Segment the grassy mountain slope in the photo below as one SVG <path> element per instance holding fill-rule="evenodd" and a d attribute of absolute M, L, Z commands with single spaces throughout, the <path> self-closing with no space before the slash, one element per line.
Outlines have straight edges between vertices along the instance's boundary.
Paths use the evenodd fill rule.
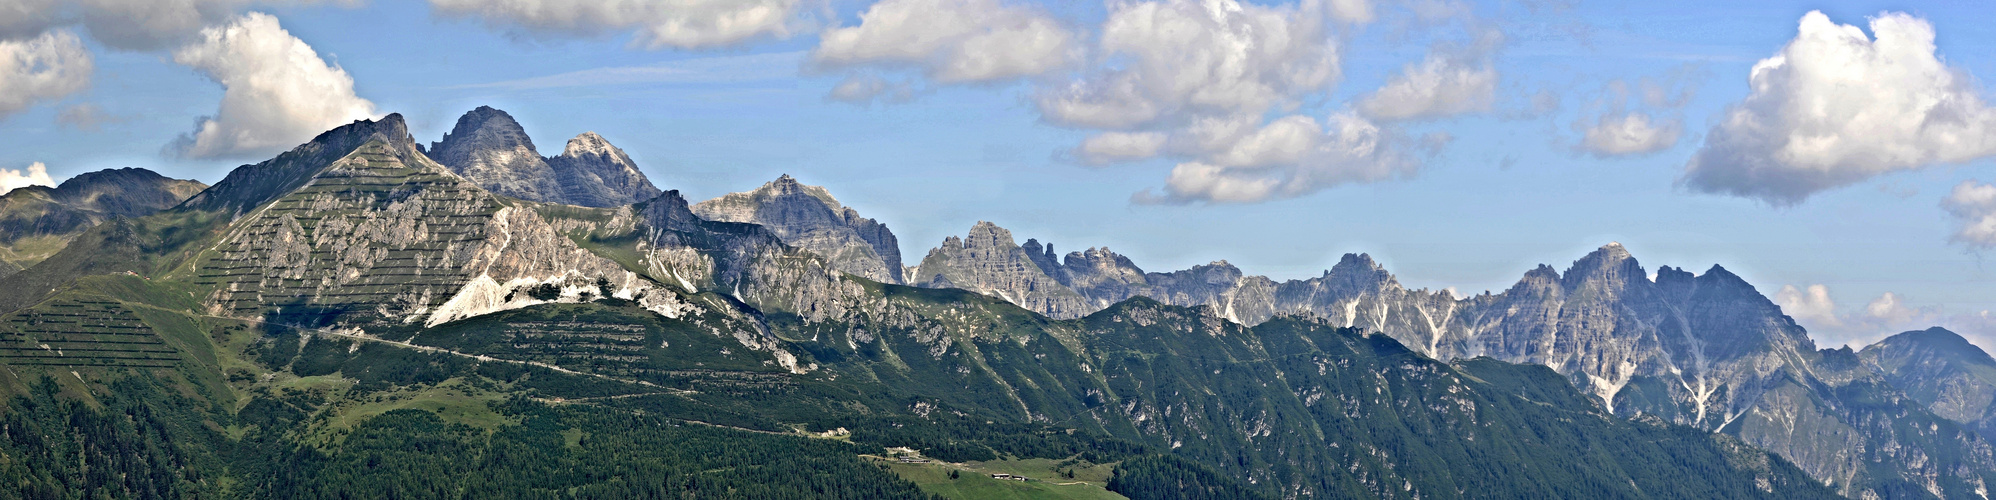
<path fill-rule="evenodd" d="M 1078 319 L 1055 321 L 992 297 L 956 290 L 890 286 L 847 275 L 756 225 L 702 221 L 675 192 L 629 207 L 597 209 L 530 203 L 492 195 L 447 175 L 415 149 L 397 117 L 337 129 L 275 160 L 244 168 L 172 211 L 97 226 L 54 257 L 0 281 L 0 393 L 13 398 L 1 413 L 0 478 L 20 491 L 70 496 L 376 497 L 482 498 L 496 496 L 799 498 L 920 498 L 918 488 L 864 457 L 900 446 L 949 462 L 1031 459 L 1129 465 L 1111 483 L 1133 497 L 1652 497 L 1825 498 L 1833 494 L 1786 461 L 1727 437 L 1655 420 L 1616 418 L 1551 370 L 1479 359 L 1450 364 L 1431 360 L 1384 336 L 1288 316 L 1249 329 L 1201 309 L 1133 299 Z"/>

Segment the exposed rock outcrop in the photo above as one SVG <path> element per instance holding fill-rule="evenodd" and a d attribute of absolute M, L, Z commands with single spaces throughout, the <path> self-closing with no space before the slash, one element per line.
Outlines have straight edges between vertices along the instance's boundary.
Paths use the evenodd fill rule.
<path fill-rule="evenodd" d="M 981 221 L 972 227 L 965 238 L 947 237 L 941 246 L 928 253 L 908 280 L 913 285 L 935 288 L 958 288 L 997 297 L 1054 318 L 1070 318 L 1082 316 L 1101 308 L 1047 273 L 1029 252 L 1017 244 L 1009 231 L 989 222 Z"/>
<path fill-rule="evenodd" d="M 213 287 L 206 299 L 210 313 L 301 326 L 352 326 L 415 323 L 429 325 L 546 302 L 577 301 L 607 294 L 635 300 L 659 311 L 660 301 L 676 301 L 668 294 L 649 294 L 656 288 L 620 265 L 577 246 L 530 203 L 498 197 L 445 170 L 417 149 L 397 114 L 376 122 L 363 121 L 326 133 L 290 155 L 237 171 L 211 191 L 217 197 L 198 200 L 223 209 L 251 200 L 268 200 L 244 208 L 217 243 L 196 264 L 197 284 Z M 259 188 L 296 186 L 278 193 L 258 194 Z M 343 148 L 349 152 L 329 161 L 317 161 Z M 679 310 L 668 305 L 662 314 Z"/>
<path fill-rule="evenodd" d="M 1944 328 L 1935 328 L 1904 332 L 1863 348 L 1859 354 L 1866 364 L 1883 375 L 1888 382 L 1942 417 L 1971 426 L 1986 436 L 1996 435 L 1996 359 L 1957 334 Z"/>
<path fill-rule="evenodd" d="M 585 132 L 568 141 L 562 154 L 546 159 L 563 191 L 563 203 L 575 205 L 598 207 L 620 206 L 650 199 L 660 194 L 660 190 L 652 184 L 623 150 L 614 146 L 595 132 Z"/>
<path fill-rule="evenodd" d="M 660 192 L 642 173 L 625 153 L 594 132 L 586 132 L 569 141 L 561 156 L 542 157 L 524 130 L 507 112 L 482 105 L 460 117 L 452 131 L 431 146 L 425 153 L 458 175 L 491 192 L 524 200 L 595 207 L 619 206 L 649 199 Z"/>
<path fill-rule="evenodd" d="M 752 191 L 729 194 L 694 205 L 690 210 L 708 220 L 758 224 L 768 229 L 786 243 L 815 253 L 829 261 L 838 270 L 879 282 L 897 284 L 903 283 L 903 267 L 897 239 L 886 226 L 842 205 L 822 187 L 803 185 L 787 174 Z"/>
<path fill-rule="evenodd" d="M 1056 318 L 1085 314 L 1130 297 L 1146 297 L 1173 305 L 1210 307 L 1217 316 L 1250 326 L 1280 315 L 1302 315 L 1390 336 L 1416 352 L 1444 361 L 1480 357 L 1551 367 L 1611 412 L 1627 416 L 1644 415 L 1731 435 L 1780 454 L 1847 495 L 1887 494 L 1870 489 L 1882 484 L 1910 484 L 1932 492 L 1956 491 L 1975 480 L 1966 472 L 1996 467 L 1989 442 L 1968 428 L 1932 415 L 1925 407 L 1936 403 L 1952 410 L 1958 423 L 1990 407 L 1990 401 L 1974 391 L 1980 379 L 1958 377 L 1949 390 L 1915 386 L 1919 401 L 1900 396 L 1878 372 L 1862 367 L 1848 351 L 1817 351 L 1805 331 L 1744 280 L 1716 265 L 1701 275 L 1665 266 L 1652 279 L 1624 246 L 1611 243 L 1578 260 L 1564 272 L 1543 265 L 1526 273 L 1516 285 L 1501 293 L 1458 298 L 1445 291 L 1409 290 L 1366 254 L 1348 254 L 1320 277 L 1282 282 L 1244 274 L 1224 261 L 1170 273 L 1144 273 L 1127 259 L 1101 248 L 1071 253 L 1057 261 L 1050 246 L 1031 239 L 1023 248 L 1010 246 L 1010 233 L 981 222 L 968 240 L 949 239 L 925 260 L 913 282 L 924 286 L 953 287 L 992 295 Z M 1922 433 L 1906 425 L 1932 427 Z M 1921 363 L 1901 360 L 1894 367 Z"/>

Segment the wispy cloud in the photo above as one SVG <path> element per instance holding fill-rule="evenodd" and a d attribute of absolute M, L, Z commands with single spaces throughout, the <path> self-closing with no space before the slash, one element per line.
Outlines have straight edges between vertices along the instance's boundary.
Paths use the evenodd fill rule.
<path fill-rule="evenodd" d="M 485 89 L 530 90 L 560 88 L 613 86 L 641 84 L 691 84 L 736 83 L 779 80 L 796 78 L 806 52 L 796 51 L 687 59 L 652 65 L 601 67 L 549 75 L 502 81 L 451 86 L 445 89 Z"/>
<path fill-rule="evenodd" d="M 1802 287 L 1786 284 L 1772 299 L 1783 311 L 1807 329 L 1820 348 L 1846 345 L 1859 349 L 1896 333 L 1938 326 L 1951 330 L 1986 350 L 1996 350 L 1996 315 L 1986 309 L 1951 309 L 1940 306 L 1909 306 L 1905 297 L 1888 291 L 1868 302 L 1860 311 L 1843 311 L 1832 298 L 1830 289 L 1826 285 L 1815 284 Z"/>

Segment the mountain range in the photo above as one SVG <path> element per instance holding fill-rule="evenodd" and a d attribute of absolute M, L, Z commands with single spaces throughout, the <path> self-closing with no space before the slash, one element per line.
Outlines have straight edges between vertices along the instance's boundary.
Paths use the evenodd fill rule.
<path fill-rule="evenodd" d="M 114 217 L 133 217 L 147 215 L 175 205 L 208 186 L 197 181 L 170 179 L 148 170 L 133 168 L 105 170 L 78 175 L 54 187 L 32 186 L 17 189 L 0 195 L 0 277 L 35 264 L 55 253 L 80 232 Z"/>
<path fill-rule="evenodd" d="M 465 114 L 440 142 L 417 144 L 398 114 L 343 126 L 263 163 L 241 166 L 211 187 L 132 169 L 86 174 L 56 187 L 9 192 L 0 223 L 47 242 L 0 279 L 0 383 L 11 399 L 0 477 L 26 491 L 95 491 L 111 496 L 374 496 L 419 485 L 443 498 L 529 490 L 570 496 L 762 491 L 748 497 L 912 497 L 941 491 L 924 467 L 989 467 L 1038 460 L 1113 474 L 1079 486 L 1139 498 L 1549 497 L 1981 498 L 1996 478 L 1996 456 L 1987 439 L 1996 405 L 1996 361 L 1950 331 L 1907 332 L 1863 349 L 1818 349 L 1802 328 L 1744 280 L 1716 265 L 1699 274 L 1664 265 L 1651 273 L 1613 242 L 1559 270 L 1540 265 L 1506 291 L 1459 298 L 1446 291 L 1410 290 L 1366 254 L 1349 254 L 1317 278 L 1276 282 L 1222 262 L 1157 274 L 1104 247 L 1057 254 L 1052 246 L 983 221 L 907 266 L 889 227 L 786 175 L 756 189 L 697 203 L 653 186 L 626 154 L 592 132 L 574 138 L 560 157 L 542 157 L 510 114 L 484 106 Z M 802 460 L 821 473 L 768 476 L 755 470 Z M 869 462 L 898 452 L 928 457 L 888 467 Z"/>

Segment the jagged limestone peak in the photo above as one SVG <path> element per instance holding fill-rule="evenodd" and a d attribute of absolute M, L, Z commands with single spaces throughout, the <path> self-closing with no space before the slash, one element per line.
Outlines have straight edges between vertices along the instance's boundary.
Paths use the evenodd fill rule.
<path fill-rule="evenodd" d="M 709 219 L 743 222 L 749 222 L 755 210 L 787 196 L 802 195 L 816 200 L 828 210 L 836 214 L 842 214 L 850 209 L 844 206 L 823 187 L 806 185 L 786 173 L 754 190 L 727 194 L 717 198 L 700 203 L 696 210 L 714 213 Z"/>
<path fill-rule="evenodd" d="M 564 149 L 563 156 L 602 155 L 608 155 L 623 156 L 623 152 L 611 144 L 600 135 L 593 131 L 587 131 L 569 140 Z"/>
<path fill-rule="evenodd" d="M 954 287 L 993 296 L 1055 318 L 1074 318 L 1097 310 L 1108 304 L 1096 304 L 1069 288 L 1063 278 L 1067 274 L 1053 262 L 1038 262 L 1049 257 L 1036 239 L 1029 241 L 1030 249 L 1017 245 L 1010 231 L 988 221 L 977 221 L 964 237 L 947 236 L 940 247 L 932 250 L 909 279 L 910 284 L 928 287 Z"/>
<path fill-rule="evenodd" d="M 1371 288 L 1393 286 L 1397 287 L 1397 281 L 1394 276 L 1367 254 L 1361 253 L 1348 253 L 1343 255 L 1338 263 L 1325 273 L 1324 277 L 1339 285 Z"/>
<path fill-rule="evenodd" d="M 600 207 L 619 206 L 650 199 L 660 194 L 660 190 L 655 187 L 626 153 L 595 132 L 585 132 L 568 141 L 561 155 L 546 159 L 563 191 L 563 202 L 576 205 Z"/>
<path fill-rule="evenodd" d="M 985 221 L 978 221 L 970 230 L 964 241 L 964 248 L 969 249 L 1017 247 L 1015 241 L 1010 231 L 991 222 Z"/>
<path fill-rule="evenodd" d="M 507 112 L 488 106 L 481 106 L 460 116 L 451 132 L 447 133 L 441 141 L 433 142 L 430 150 L 433 155 L 461 148 L 500 149 L 522 148 L 527 151 L 536 151 L 535 147 L 521 125 Z"/>
<path fill-rule="evenodd" d="M 555 172 L 538 152 L 522 127 L 506 112 L 486 106 L 481 106 L 461 116 L 452 130 L 439 141 L 433 142 L 426 154 L 458 175 L 493 193 L 531 201 L 566 203 L 565 191 L 558 181 Z"/>
<path fill-rule="evenodd" d="M 1129 258 L 1113 251 L 1109 248 L 1105 247 L 1091 247 L 1084 251 L 1070 252 L 1064 257 L 1065 266 L 1072 267 L 1118 268 L 1132 270 L 1140 275 L 1144 272 Z M 1053 248 L 1049 244 L 1047 248 L 1050 254 Z"/>
<path fill-rule="evenodd" d="M 804 249 L 826 258 L 840 271 L 885 283 L 902 283 L 904 274 L 898 240 L 886 226 L 873 219 L 862 217 L 856 210 L 843 206 L 822 187 L 805 185 L 786 174 L 751 191 L 731 193 L 694 205 L 691 209 L 701 217 L 710 220 L 757 224 L 769 229 L 787 244 Z"/>
<path fill-rule="evenodd" d="M 1595 284 L 1615 288 L 1625 287 L 1630 281 L 1648 281 L 1648 276 L 1634 257 L 1619 243 L 1612 242 L 1597 249 L 1573 263 L 1564 274 L 1565 285 L 1570 289 Z"/>
<path fill-rule="evenodd" d="M 493 193 L 531 201 L 598 207 L 621 206 L 649 199 L 661 193 L 637 167 L 628 155 L 595 132 L 585 132 L 568 141 L 562 155 L 543 158 L 523 128 L 509 113 L 487 106 L 481 106 L 460 117 L 453 129 L 425 153 L 458 175 Z"/>

